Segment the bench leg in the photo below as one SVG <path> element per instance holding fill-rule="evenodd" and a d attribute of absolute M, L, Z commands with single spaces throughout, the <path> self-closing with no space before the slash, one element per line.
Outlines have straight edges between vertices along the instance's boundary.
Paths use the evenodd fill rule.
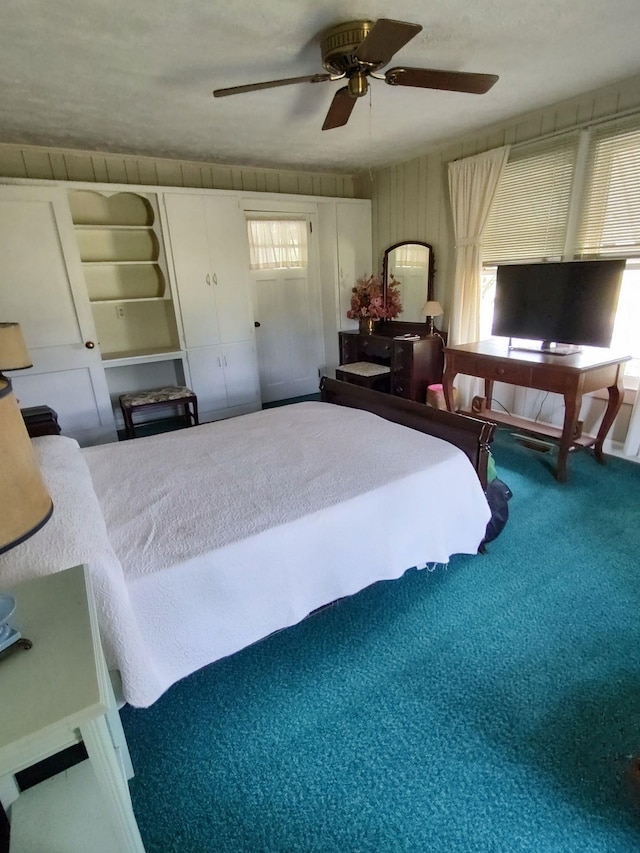
<path fill-rule="evenodd" d="M 127 438 L 135 438 L 135 431 L 132 416 L 132 410 L 128 408 L 122 408 L 125 430 L 125 434 Z"/>

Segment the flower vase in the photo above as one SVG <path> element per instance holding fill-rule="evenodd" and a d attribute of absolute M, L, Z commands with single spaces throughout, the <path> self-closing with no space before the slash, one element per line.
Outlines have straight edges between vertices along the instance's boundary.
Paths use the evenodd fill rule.
<path fill-rule="evenodd" d="M 369 335 L 373 334 L 376 330 L 379 321 L 375 318 L 371 317 L 363 317 L 359 319 L 359 330 L 360 334 L 365 334 Z"/>

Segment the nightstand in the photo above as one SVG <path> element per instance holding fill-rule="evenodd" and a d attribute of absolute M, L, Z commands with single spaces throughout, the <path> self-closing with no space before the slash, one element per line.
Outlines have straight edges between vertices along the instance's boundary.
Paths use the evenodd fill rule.
<path fill-rule="evenodd" d="M 145 853 L 131 804 L 127 778 L 133 775 L 128 750 L 99 639 L 96 611 L 87 568 L 78 566 L 20 584 L 11 591 L 17 602 L 15 619 L 21 630 L 34 644 L 29 651 L 20 650 L 0 662 L 0 794 L 5 808 L 11 804 L 11 853 L 33 853 L 41 851 Z M 83 740 L 89 759 L 19 794 L 12 775 Z"/>
<path fill-rule="evenodd" d="M 48 406 L 44 405 L 21 409 L 21 413 L 29 434 L 31 438 L 46 435 L 58 435 L 62 432 L 58 422 L 58 416 L 56 412 Z"/>

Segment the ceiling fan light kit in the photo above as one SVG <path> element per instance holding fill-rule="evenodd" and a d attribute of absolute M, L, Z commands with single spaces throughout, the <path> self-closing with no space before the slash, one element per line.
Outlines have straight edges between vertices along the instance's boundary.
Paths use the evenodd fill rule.
<path fill-rule="evenodd" d="M 322 127 L 325 131 L 347 124 L 357 99 L 368 92 L 368 78 L 381 79 L 393 86 L 404 86 L 479 94 L 485 94 L 498 80 L 497 75 L 420 68 L 394 67 L 381 76 L 375 73 L 389 63 L 393 56 L 422 30 L 422 25 L 382 18 L 374 23 L 366 20 L 347 22 L 331 27 L 321 37 L 320 43 L 323 66 L 327 73 L 269 81 L 214 90 L 214 98 L 305 82 L 314 83 L 347 79 L 347 85 L 337 89 Z"/>

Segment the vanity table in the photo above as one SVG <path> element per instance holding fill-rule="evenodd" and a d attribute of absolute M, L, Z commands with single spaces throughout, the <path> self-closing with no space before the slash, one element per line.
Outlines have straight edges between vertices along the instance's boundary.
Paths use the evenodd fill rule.
<path fill-rule="evenodd" d="M 340 366 L 336 371 L 336 378 L 384 391 L 417 402 L 426 403 L 427 386 L 442 383 L 446 336 L 433 328 L 433 317 L 428 324 L 422 312 L 426 302 L 433 299 L 434 273 L 434 253 L 431 245 L 420 241 L 404 241 L 390 246 L 383 254 L 383 291 L 386 303 L 388 287 L 392 286 L 399 296 L 403 308 L 396 319 L 381 320 L 373 334 L 355 330 L 339 332 Z M 385 366 L 378 375 L 364 369 L 369 364 Z M 354 374 L 340 368 L 352 364 L 359 364 L 359 370 Z"/>
<path fill-rule="evenodd" d="M 390 369 L 388 390 L 391 394 L 425 404 L 428 385 L 442 382 L 442 376 L 444 361 L 442 337 L 438 334 L 428 335 L 424 334 L 424 328 L 417 332 L 414 324 L 391 321 L 382 325 L 374 334 L 362 334 L 357 330 L 339 332 L 340 360 L 341 365 L 359 362 L 367 362 L 388 366 Z M 408 338 L 401 337 L 409 334 Z"/>

